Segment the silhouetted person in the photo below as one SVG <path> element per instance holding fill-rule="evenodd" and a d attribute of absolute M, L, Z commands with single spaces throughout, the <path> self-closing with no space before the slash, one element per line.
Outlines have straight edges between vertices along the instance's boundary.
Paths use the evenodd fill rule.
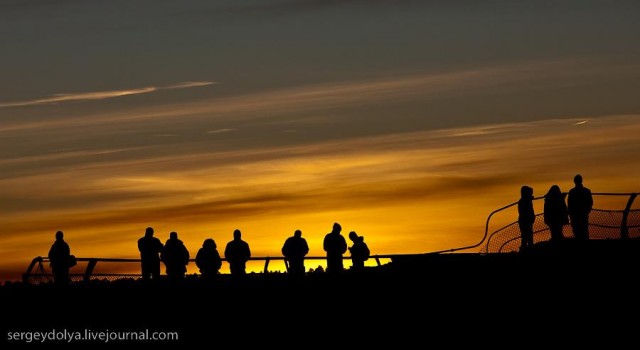
<path fill-rule="evenodd" d="M 327 255 L 327 273 L 341 273 L 343 270 L 343 261 L 342 257 L 347 249 L 347 244 L 345 238 L 340 234 L 341 230 L 341 226 L 337 223 L 334 223 L 332 231 L 325 236 L 323 243 L 323 247 Z"/>
<path fill-rule="evenodd" d="M 565 201 L 565 196 L 561 191 L 558 185 L 551 186 L 544 199 L 544 222 L 549 227 L 551 235 L 551 242 L 558 242 L 564 239 L 563 230 L 564 225 L 569 224 L 568 211 Z"/>
<path fill-rule="evenodd" d="M 364 241 L 364 236 L 358 236 L 354 230 L 349 233 L 349 237 L 353 244 L 349 249 L 351 255 L 352 261 L 352 268 L 356 271 L 360 271 L 364 269 L 364 262 L 369 259 L 370 251 L 367 245 Z"/>
<path fill-rule="evenodd" d="M 159 239 L 153 236 L 154 235 L 154 231 L 152 227 L 148 227 L 145 232 L 145 236 L 138 240 L 138 248 L 140 253 L 141 261 L 142 279 L 147 280 L 151 279 L 155 280 L 159 279 L 160 273 L 160 254 L 163 248 L 163 245 Z"/>
<path fill-rule="evenodd" d="M 522 186 L 520 192 L 521 196 L 518 202 L 518 222 L 521 235 L 521 252 L 533 246 L 533 225 L 535 221 L 535 214 L 533 206 L 533 188 L 526 186 Z"/>
<path fill-rule="evenodd" d="M 582 176 L 578 174 L 574 178 L 575 185 L 569 192 L 567 206 L 573 232 L 576 239 L 581 240 L 588 240 L 589 238 L 588 224 L 589 220 L 589 215 L 593 205 L 593 200 L 591 190 L 583 186 L 583 181 Z"/>
<path fill-rule="evenodd" d="M 309 253 L 309 248 L 306 239 L 303 238 L 301 230 L 295 230 L 294 236 L 287 238 L 281 250 L 288 263 L 289 267 L 288 271 L 291 275 L 300 276 L 305 274 L 304 257 Z"/>
<path fill-rule="evenodd" d="M 167 277 L 174 281 L 183 279 L 186 273 L 186 267 L 188 264 L 190 255 L 187 249 L 181 240 L 179 240 L 176 232 L 171 232 L 170 237 L 165 244 L 161 254 L 161 260 L 165 265 Z"/>
<path fill-rule="evenodd" d="M 69 274 L 69 270 L 71 263 L 71 257 L 69 245 L 64 241 L 63 237 L 64 235 L 62 231 L 57 231 L 55 235 L 55 241 L 52 245 L 49 251 L 48 256 L 50 263 L 55 284 L 60 285 L 66 285 L 70 283 Z"/>
<path fill-rule="evenodd" d="M 227 243 L 225 250 L 225 257 L 230 266 L 230 273 L 237 276 L 246 274 L 246 262 L 250 259 L 251 255 L 250 249 L 248 243 L 241 239 L 241 231 L 237 229 L 233 232 L 234 239 Z"/>
<path fill-rule="evenodd" d="M 201 273 L 203 278 L 210 279 L 216 276 L 221 268 L 222 262 L 221 258 L 217 249 L 217 246 L 214 240 L 208 237 L 203 243 L 202 248 L 200 248 L 196 256 L 195 260 L 196 264 L 199 269 Z"/>

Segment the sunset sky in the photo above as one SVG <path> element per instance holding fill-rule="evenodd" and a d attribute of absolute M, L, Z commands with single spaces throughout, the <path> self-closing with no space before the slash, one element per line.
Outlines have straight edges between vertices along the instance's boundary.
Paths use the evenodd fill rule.
<path fill-rule="evenodd" d="M 6 0 L 0 2 L 0 210 L 0 281 L 19 279 L 33 257 L 46 255 L 57 230 L 62 230 L 76 257 L 138 258 L 136 242 L 149 225 L 163 242 L 176 230 L 194 257 L 205 238 L 214 238 L 221 253 L 237 227 L 256 256 L 279 256 L 283 241 L 299 228 L 309 243 L 311 256 L 324 256 L 322 240 L 335 221 L 341 223 L 345 237 L 352 230 L 364 235 L 372 254 L 422 253 L 476 244 L 482 237 L 488 213 L 518 200 L 521 185 L 530 185 L 540 197 L 555 183 L 568 192 L 575 174 L 581 173 L 592 192 L 638 192 L 640 167 L 640 1 L 623 1 L 233 0 L 138 1 L 56 0 Z M 596 208 L 623 209 L 596 197 Z M 516 208 L 497 220 L 516 221 Z"/>

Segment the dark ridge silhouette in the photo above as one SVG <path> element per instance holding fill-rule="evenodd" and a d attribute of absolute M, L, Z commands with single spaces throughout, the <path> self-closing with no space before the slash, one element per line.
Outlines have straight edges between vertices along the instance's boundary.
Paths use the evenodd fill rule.
<path fill-rule="evenodd" d="M 158 280 L 160 277 L 160 255 L 162 252 L 164 246 L 158 238 L 154 237 L 154 229 L 151 227 L 147 227 L 144 236 L 138 240 L 138 249 L 140 253 L 142 278 L 145 280 Z"/>
<path fill-rule="evenodd" d="M 325 236 L 323 243 L 323 248 L 326 253 L 327 259 L 327 273 L 334 274 L 342 273 L 344 269 L 342 256 L 347 250 L 347 244 L 345 238 L 341 234 L 342 229 L 340 224 L 334 222 L 332 231 Z"/>
<path fill-rule="evenodd" d="M 296 230 L 293 236 L 287 238 L 281 250 L 282 253 L 285 258 L 286 265 L 290 274 L 295 277 L 304 276 L 305 272 L 304 258 L 309 253 L 309 248 L 306 239 L 302 237 L 302 233 L 301 230 Z"/>
<path fill-rule="evenodd" d="M 596 327 L 598 336 L 614 324 L 632 326 L 624 316 L 640 311 L 640 304 L 634 295 L 636 270 L 640 263 L 640 239 L 581 241 L 566 239 L 559 246 L 546 243 L 535 244 L 526 254 L 513 253 L 484 255 L 472 253 L 397 256 L 390 264 L 365 269 L 361 274 L 346 269 L 342 274 L 312 273 L 299 280 L 291 280 L 286 273 L 247 273 L 243 284 L 229 283 L 234 275 L 220 275 L 220 283 L 208 284 L 195 275 L 186 275 L 183 283 L 175 284 L 163 279 L 155 285 L 132 279 L 74 283 L 63 289 L 47 284 L 36 286 L 18 282 L 0 287 L 0 297 L 20 306 L 20 311 L 5 316 L 3 330 L 61 329 L 126 330 L 150 329 L 179 332 L 183 344 L 206 344 L 213 337 L 219 343 L 237 342 L 239 338 L 258 339 L 258 344 L 266 347 L 293 348 L 291 334 L 306 334 L 314 345 L 330 346 L 338 341 L 344 345 L 373 346 L 382 342 L 391 342 L 399 347 L 444 340 L 454 341 L 453 335 L 476 341 L 489 334 L 520 334 L 517 330 L 538 326 L 543 338 L 550 331 L 556 339 L 584 339 L 565 327 Z M 635 334 L 635 330 L 616 327 L 616 339 L 627 334 Z M 362 334 L 365 330 L 367 335 L 356 340 L 343 334 Z M 326 328 L 329 318 L 332 331 L 319 331 Z M 134 344 L 153 347 L 160 343 Z"/>
<path fill-rule="evenodd" d="M 233 240 L 227 243 L 224 254 L 230 268 L 230 273 L 235 276 L 244 276 L 246 273 L 246 263 L 252 255 L 248 243 L 242 240 L 241 230 L 237 229 L 233 233 Z"/>

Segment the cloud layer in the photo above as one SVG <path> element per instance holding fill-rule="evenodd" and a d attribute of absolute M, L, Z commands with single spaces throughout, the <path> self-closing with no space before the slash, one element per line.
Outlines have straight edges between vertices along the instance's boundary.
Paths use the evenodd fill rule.
<path fill-rule="evenodd" d="M 485 217 L 492 210 L 516 200 L 522 183 L 534 187 L 536 195 L 541 195 L 553 184 L 559 184 L 564 191 L 570 189 L 572 176 L 580 172 L 594 192 L 624 192 L 636 190 L 633 174 L 640 170 L 640 166 L 630 161 L 640 150 L 635 139 L 640 129 L 640 115 L 628 115 L 587 119 L 553 120 L 414 132 L 290 146 L 218 152 L 202 149 L 195 143 L 187 154 L 130 155 L 125 159 L 99 157 L 61 169 L 1 180 L 0 184 L 6 189 L 1 208 L 7 215 L 3 225 L 7 230 L 4 252 L 8 263 L 16 264 L 45 251 L 55 229 L 65 230 L 75 252 L 80 255 L 137 256 L 133 243 L 147 225 L 155 226 L 161 238 L 170 230 L 178 231 L 190 249 L 195 250 L 207 236 L 224 243 L 234 228 L 241 228 L 254 248 L 256 256 L 277 254 L 283 240 L 296 228 L 302 229 L 312 246 L 310 254 L 322 256 L 320 241 L 332 222 L 339 221 L 348 229 L 362 233 L 378 254 L 424 252 L 472 244 L 482 236 Z M 515 213 L 507 214 L 504 222 L 514 221 Z M 598 202 L 597 206 L 610 206 L 604 202 Z"/>

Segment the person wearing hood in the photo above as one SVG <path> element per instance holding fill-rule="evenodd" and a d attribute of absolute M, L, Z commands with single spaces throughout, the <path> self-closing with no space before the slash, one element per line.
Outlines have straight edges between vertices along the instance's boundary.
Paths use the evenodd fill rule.
<path fill-rule="evenodd" d="M 186 273 L 186 267 L 188 264 L 190 256 L 187 249 L 181 240 L 179 240 L 176 232 L 171 232 L 170 237 L 165 244 L 161 254 L 161 259 L 165 266 L 167 275 L 169 279 L 174 281 L 183 279 Z"/>
<path fill-rule="evenodd" d="M 354 230 L 349 233 L 349 237 L 353 244 L 352 246 L 348 248 L 350 252 L 352 261 L 352 267 L 354 271 L 360 271 L 364 269 L 364 262 L 369 258 L 370 252 L 368 247 L 364 240 L 364 236 L 358 236 Z"/>
<path fill-rule="evenodd" d="M 213 239 L 209 238 L 203 242 L 202 248 L 200 248 L 195 258 L 195 262 L 201 273 L 203 278 L 208 279 L 212 278 L 218 274 L 222 264 L 222 261 L 217 248 L 216 242 Z"/>
<path fill-rule="evenodd" d="M 563 230 L 564 226 L 569 223 L 568 210 L 565 200 L 565 196 L 558 185 L 552 185 L 544 198 L 544 222 L 549 227 L 551 236 L 551 242 L 557 243 L 564 239 Z"/>

